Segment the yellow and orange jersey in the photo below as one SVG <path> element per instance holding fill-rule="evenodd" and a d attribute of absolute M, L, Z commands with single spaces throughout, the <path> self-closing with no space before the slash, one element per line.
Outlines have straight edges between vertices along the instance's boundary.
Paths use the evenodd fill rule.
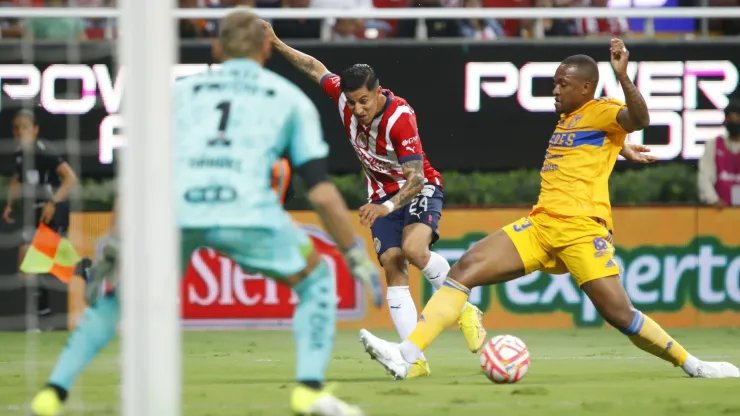
<path fill-rule="evenodd" d="M 533 214 L 543 212 L 553 216 L 575 217 L 580 216 L 599 218 L 605 222 L 608 229 L 612 230 L 612 219 L 608 183 L 609 177 L 626 138 L 627 133 L 617 121 L 617 114 L 626 105 L 615 99 L 605 97 L 590 101 L 574 112 L 562 115 L 551 137 L 541 172 L 541 189 L 539 199 L 532 211 Z"/>

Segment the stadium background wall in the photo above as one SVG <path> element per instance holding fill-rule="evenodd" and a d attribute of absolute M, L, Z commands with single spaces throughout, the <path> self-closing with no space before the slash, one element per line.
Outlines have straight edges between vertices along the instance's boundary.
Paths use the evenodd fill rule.
<path fill-rule="evenodd" d="M 740 209 L 715 210 L 711 208 L 662 207 L 658 208 L 615 208 L 617 260 L 623 269 L 624 284 L 634 304 L 667 327 L 740 327 L 740 235 L 736 232 L 740 219 Z M 204 250 L 191 260 L 181 288 L 184 322 L 188 328 L 282 327 L 289 324 L 295 298 L 287 288 L 260 277 L 244 273 L 228 261 Z M 471 298 L 485 312 L 484 324 L 491 329 L 599 327 L 605 325 L 568 275 L 554 276 L 534 273 L 513 282 L 491 288 L 474 289 Z M 340 327 L 349 329 L 366 328 L 393 328 L 387 309 L 376 310 L 363 308 L 362 291 L 354 284 L 341 258 L 318 228 L 318 220 L 312 212 L 292 212 L 296 221 L 304 226 L 336 271 L 338 283 Z M 453 263 L 468 246 L 492 231 L 526 214 L 527 209 L 500 209 L 458 210 L 445 210 L 441 224 L 442 239 L 435 245 L 435 249 Z M 110 224 L 110 213 L 76 213 L 72 215 L 71 239 L 82 255 L 92 255 L 96 240 Z M 3 284 L 0 289 L 0 329 L 17 329 L 23 326 L 24 294 L 22 287 L 11 290 Z M 73 327 L 84 305 L 81 280 L 75 278 L 67 293 L 60 292 L 55 301 L 69 304 L 68 326 Z M 416 302 L 424 303 L 433 292 L 416 268 L 411 268 L 411 290 Z M 356 213 L 354 219 L 355 228 L 371 253 L 374 248 L 368 231 L 360 226 Z M 16 261 L 12 255 L 6 253 L 0 260 L 4 268 Z M 5 269 L 2 274 L 13 272 Z"/>
<path fill-rule="evenodd" d="M 296 44 L 301 50 L 313 55 L 335 72 L 358 61 L 368 63 L 376 68 L 383 86 L 406 98 L 415 107 L 425 150 L 436 169 L 465 171 L 539 167 L 555 120 L 550 95 L 554 65 L 571 54 L 587 53 L 600 62 L 607 95 L 621 95 L 608 64 L 608 44 L 579 39 L 575 42 L 501 42 L 486 44 L 445 43 L 371 44 Z M 40 44 L 24 49 L 18 44 L 0 44 L 0 78 L 3 85 L 0 124 L 4 135 L 10 136 L 12 111 L 23 105 L 38 105 L 42 136 L 51 139 L 63 139 L 74 133 L 79 122 L 82 177 L 87 178 L 109 177 L 113 174 L 109 162 L 112 148 L 121 144 L 120 93 L 125 84 L 114 65 L 112 45 L 105 43 L 83 43 L 79 49 Z M 631 42 L 631 74 L 647 99 L 653 124 L 643 136 L 632 137 L 654 146 L 664 160 L 695 160 L 702 152 L 701 142 L 721 132 L 722 109 L 737 86 L 740 61 L 736 43 L 719 41 L 686 43 L 663 40 L 659 42 Z M 333 173 L 357 172 L 359 165 L 345 138 L 335 107 L 318 88 L 281 58 L 277 55 L 269 62 L 269 67 L 297 83 L 319 107 L 327 139 L 332 146 L 331 169 Z M 180 54 L 180 74 L 212 62 L 210 45 L 200 44 L 182 44 Z M 12 166 L 11 156 L 7 148 L 0 156 L 0 174 L 9 174 Z"/>

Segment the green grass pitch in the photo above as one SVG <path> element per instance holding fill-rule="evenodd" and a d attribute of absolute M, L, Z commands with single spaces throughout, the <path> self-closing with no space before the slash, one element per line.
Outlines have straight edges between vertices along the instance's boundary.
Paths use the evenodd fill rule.
<path fill-rule="evenodd" d="M 368 415 L 455 415 L 504 413 L 510 415 L 721 415 L 740 414 L 740 380 L 707 380 L 686 378 L 682 371 L 637 349 L 617 331 L 605 329 L 507 331 L 523 339 L 530 349 L 532 363 L 528 375 L 516 385 L 496 385 L 488 381 L 479 369 L 478 356 L 468 352 L 459 331 L 446 331 L 426 352 L 433 372 L 429 378 L 393 382 L 362 350 L 356 331 L 339 331 L 327 379 L 337 383 L 336 395 L 361 405 Z M 187 416 L 289 415 L 288 399 L 294 376 L 294 355 L 292 335 L 289 331 L 265 331 L 245 330 L 225 332 L 185 332 L 183 342 L 184 377 L 183 396 L 183 414 Z M 67 333 L 22 334 L 18 333 L 0 333 L 0 415 L 27 415 L 26 405 L 35 389 L 43 383 L 66 340 Z M 98 357 L 79 380 L 72 392 L 66 415 L 119 415 L 119 382 L 118 359 L 119 345 L 116 341 Z M 740 329 L 679 329 L 670 331 L 688 350 L 703 359 L 740 363 Z M 383 331 L 378 334 L 393 339 L 396 333 Z"/>

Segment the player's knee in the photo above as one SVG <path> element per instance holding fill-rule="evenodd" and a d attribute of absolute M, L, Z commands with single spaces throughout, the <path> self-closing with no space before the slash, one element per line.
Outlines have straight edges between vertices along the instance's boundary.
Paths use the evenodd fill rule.
<path fill-rule="evenodd" d="M 614 327 L 619 330 L 624 330 L 630 327 L 634 318 L 635 314 L 635 310 L 629 307 L 624 307 L 610 308 L 607 310 L 602 311 L 602 316 L 608 323 Z"/>
<path fill-rule="evenodd" d="M 391 248 L 385 252 L 379 257 L 384 269 L 388 286 L 407 286 L 409 283 L 406 264 L 406 260 L 400 248 Z"/>
<path fill-rule="evenodd" d="M 406 260 L 417 268 L 422 269 L 425 267 L 429 260 L 430 252 L 429 247 L 414 240 L 409 239 L 404 241 L 402 245 L 403 254 Z"/>
<path fill-rule="evenodd" d="M 452 279 L 466 287 L 471 288 L 475 285 L 473 278 L 473 273 L 475 262 L 467 252 L 451 267 L 448 277 Z"/>

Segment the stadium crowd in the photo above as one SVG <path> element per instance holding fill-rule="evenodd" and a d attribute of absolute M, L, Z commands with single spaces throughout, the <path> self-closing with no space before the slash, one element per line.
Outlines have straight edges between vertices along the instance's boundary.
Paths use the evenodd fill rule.
<path fill-rule="evenodd" d="M 321 8 L 330 9 L 345 8 L 458 7 L 478 8 L 491 7 L 608 7 L 610 0 L 178 0 L 181 8 L 218 8 L 240 6 L 263 8 Z M 27 19 L 0 21 L 0 32 L 3 38 L 31 37 L 37 39 L 67 40 L 74 39 L 103 39 L 115 37 L 115 22 L 102 19 Z M 524 20 L 468 19 L 464 20 L 426 20 L 427 37 L 432 38 L 463 38 L 485 40 L 493 40 L 505 37 L 532 37 L 534 22 Z M 356 41 L 367 39 L 398 38 L 414 38 L 417 30 L 417 20 L 379 20 L 337 19 L 331 22 L 331 38 L 335 40 Z M 607 19 L 585 18 L 575 18 L 566 20 L 548 19 L 544 21 L 545 36 L 551 37 L 590 36 L 614 36 L 627 37 L 631 35 L 629 20 L 622 18 Z M 277 35 L 285 39 L 317 39 L 321 38 L 322 20 L 277 20 L 272 22 Z M 115 0 L 0 0 L 0 7 L 16 7 L 20 6 L 89 7 L 115 6 Z M 215 37 L 219 27 L 215 20 L 199 19 L 181 20 L 179 27 L 181 39 L 198 39 Z M 711 33 L 718 35 L 740 35 L 740 20 L 710 20 Z M 709 6 L 740 6 L 740 0 L 708 0 Z M 703 0 L 676 0 L 679 6 L 689 7 L 700 5 Z M 633 4 L 635 0 L 619 0 L 620 6 Z"/>

